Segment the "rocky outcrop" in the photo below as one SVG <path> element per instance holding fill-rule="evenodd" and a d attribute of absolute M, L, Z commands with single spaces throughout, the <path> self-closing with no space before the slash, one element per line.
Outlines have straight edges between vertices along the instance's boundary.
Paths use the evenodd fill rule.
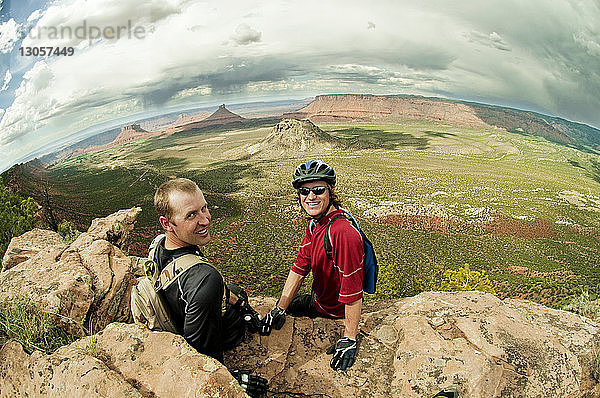
<path fill-rule="evenodd" d="M 268 379 L 273 396 L 382 397 L 431 397 L 443 389 L 456 388 L 462 397 L 536 397 L 551 396 L 589 398 L 600 396 L 600 357 L 600 325 L 590 319 L 523 300 L 504 299 L 478 292 L 426 292 L 413 297 L 387 301 L 370 301 L 364 305 L 360 328 L 358 357 L 354 366 L 344 373 L 331 371 L 326 351 L 343 333 L 343 321 L 288 317 L 285 326 L 268 337 L 250 335 L 240 347 L 224 355 L 227 369 L 248 369 Z M 151 332 L 140 325 L 115 323 L 130 320 L 129 299 L 134 263 L 138 265 L 141 259 L 128 257 L 110 242 L 121 243 L 141 209 L 133 208 L 93 222 L 91 227 L 69 246 L 61 244 L 34 247 L 24 261 L 0 273 L 0 300 L 27 295 L 45 311 L 58 313 L 57 322 L 72 334 L 83 336 L 81 324 L 89 319 L 99 334 L 80 340 L 49 355 L 36 352 L 28 356 L 17 342 L 7 342 L 0 350 L 0 397 L 27 396 L 187 396 L 244 396 L 225 368 L 213 360 L 194 351 L 181 337 L 165 332 Z M 263 315 L 275 305 L 274 298 L 256 298 L 250 302 Z M 22 237 L 24 247 L 30 243 Z"/>
<path fill-rule="evenodd" d="M 600 324 L 571 313 L 552 309 L 524 300 L 501 300 L 491 295 L 478 292 L 427 292 L 417 296 L 398 300 L 367 303 L 363 311 L 357 361 L 347 372 L 335 372 L 329 368 L 330 356 L 324 352 L 343 332 L 343 321 L 288 317 L 285 326 L 268 337 L 252 335 L 239 347 L 225 354 L 226 368 L 213 359 L 196 352 L 179 336 L 165 332 L 152 332 L 138 324 L 113 323 L 94 336 L 86 337 L 49 355 L 36 352 L 28 356 L 17 342 L 7 342 L 0 351 L 0 397 L 39 396 L 181 397 L 198 396 L 240 397 L 245 395 L 226 369 L 248 369 L 268 379 L 272 396 L 377 397 L 431 397 L 441 390 L 455 389 L 463 398 L 525 397 L 567 397 L 590 398 L 599 396 L 597 347 L 599 343 Z M 251 302 L 262 314 L 275 304 L 275 299 L 257 298 Z"/>
<path fill-rule="evenodd" d="M 67 247 L 59 234 L 53 231 L 36 228 L 17 237 L 14 237 L 9 244 L 2 260 L 2 265 L 1 270 L 7 270 L 31 258 L 41 251 L 48 250 L 52 250 L 56 252 L 61 252 Z"/>
<path fill-rule="evenodd" d="M 97 218 L 92 221 L 87 233 L 93 240 L 105 240 L 115 245 L 120 247 L 126 239 L 128 234 L 133 228 L 137 217 L 141 211 L 141 208 L 136 207 L 126 210 L 120 210 L 104 218 Z"/>
<path fill-rule="evenodd" d="M 83 335 L 82 323 L 90 321 L 94 330 L 100 330 L 113 321 L 126 321 L 130 319 L 129 299 L 130 289 L 134 281 L 132 259 L 124 254 L 116 245 L 122 244 L 141 209 L 133 208 L 128 210 L 122 210 L 102 219 L 95 219 L 87 232 L 83 233 L 69 246 L 60 243 L 55 246 L 42 247 L 26 260 L 7 270 L 0 273 L 0 301 L 13 297 L 27 296 L 42 309 L 50 313 L 57 313 L 57 323 L 70 333 L 79 336 Z"/>
<path fill-rule="evenodd" d="M 254 336 L 227 357 L 226 364 L 231 368 L 242 367 L 252 369 L 270 381 L 270 389 L 275 392 L 333 397 L 365 396 L 374 397 L 431 397 L 443 389 L 456 388 L 462 397 L 535 397 L 550 396 L 573 397 L 598 397 L 600 390 L 592 372 L 598 367 L 596 352 L 600 339 L 600 325 L 578 315 L 545 307 L 528 301 L 507 299 L 503 301 L 492 295 L 478 292 L 461 292 L 455 293 L 427 292 L 414 297 L 394 301 L 366 304 L 362 317 L 358 359 L 355 365 L 345 373 L 331 371 L 325 350 L 343 333 L 343 323 L 330 320 L 288 317 L 283 329 L 267 337 Z M 263 313 L 274 305 L 274 300 L 266 299 L 254 303 Z"/>
<path fill-rule="evenodd" d="M 19 344 L 13 341 L 7 343 L 0 350 L 0 397 L 39 397 L 43 396 L 66 397 L 214 397 L 246 397 L 241 388 L 224 366 L 214 359 L 200 354 L 188 345 L 181 336 L 163 332 L 152 332 L 138 324 L 113 323 L 96 335 L 84 338 L 49 355 L 38 352 L 28 356 Z"/>
<path fill-rule="evenodd" d="M 309 120 L 283 119 L 273 127 L 270 134 L 258 143 L 250 145 L 242 149 L 236 149 L 236 151 L 241 152 L 245 155 L 259 153 L 265 155 L 282 155 L 285 153 L 290 153 L 317 151 L 326 151 L 343 146 L 338 139 L 323 131 L 317 126 Z"/>

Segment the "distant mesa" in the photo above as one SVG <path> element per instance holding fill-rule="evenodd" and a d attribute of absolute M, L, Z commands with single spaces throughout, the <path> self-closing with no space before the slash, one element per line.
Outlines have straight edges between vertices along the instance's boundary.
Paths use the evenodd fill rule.
<path fill-rule="evenodd" d="M 140 133 L 147 133 L 147 131 L 141 128 L 139 124 L 130 124 L 132 125 L 127 125 L 122 127 L 121 129 L 121 133 L 129 134 Z"/>
<path fill-rule="evenodd" d="M 225 106 L 225 104 L 221 104 L 215 112 L 201 122 L 208 123 L 213 123 L 226 124 L 234 122 L 241 122 L 246 119 L 228 110 Z"/>
<path fill-rule="evenodd" d="M 197 114 L 189 115 L 185 113 L 179 114 L 176 120 L 168 127 L 179 127 L 187 124 L 194 123 L 198 122 L 205 119 L 212 114 L 208 112 L 204 111 Z"/>
<path fill-rule="evenodd" d="M 369 94 L 341 94 L 339 95 L 321 95 L 316 97 L 314 101 L 305 107 L 294 113 L 283 115 L 298 118 L 309 119 L 316 122 L 355 121 L 363 121 L 382 120 L 387 121 L 416 120 L 427 120 L 447 123 L 453 125 L 467 127 L 491 127 L 481 120 L 469 106 L 459 103 L 419 97 L 397 96 L 380 96 Z"/>
<path fill-rule="evenodd" d="M 240 123 L 246 120 L 246 119 L 228 110 L 223 103 L 215 112 L 200 120 L 196 117 L 188 119 L 183 115 L 181 115 L 174 124 L 164 132 L 168 135 L 193 129 L 198 129 L 210 126 L 223 125 L 227 125 L 235 123 Z"/>
<path fill-rule="evenodd" d="M 150 132 L 145 130 L 141 128 L 139 124 L 132 124 L 121 127 L 121 131 L 117 137 L 113 141 L 106 146 L 108 147 L 112 147 L 146 139 L 163 135 L 163 131 L 154 131 Z"/>
<path fill-rule="evenodd" d="M 321 148 L 334 148 L 342 142 L 347 146 L 352 144 L 348 139 L 332 137 L 319 129 L 312 123 L 334 122 L 347 123 L 360 122 L 393 123 L 415 122 L 425 125 L 429 123 L 464 128 L 505 131 L 521 135 L 538 136 L 559 144 L 595 153 L 600 151 L 600 130 L 589 126 L 533 112 L 455 100 L 404 95 L 340 94 L 330 94 L 316 96 L 313 101 L 296 111 L 281 115 L 282 120 L 265 140 L 240 150 L 245 154 L 261 151 L 305 151 Z M 181 132 L 191 132 L 213 126 L 229 126 L 233 128 L 249 120 L 230 111 L 223 103 L 211 114 L 205 111 L 190 115 L 185 113 L 168 115 L 125 126 L 91 138 L 43 158 L 46 163 L 154 137 L 164 137 Z"/>
<path fill-rule="evenodd" d="M 401 122 L 409 120 L 439 123 L 459 127 L 509 131 L 513 133 L 543 137 L 550 141 L 572 147 L 586 146 L 590 148 L 600 148 L 600 131 L 592 127 L 558 118 L 527 111 L 455 100 L 403 95 L 392 95 L 386 96 L 367 94 L 335 94 L 317 96 L 314 101 L 296 112 L 284 114 L 284 118 L 309 119 L 315 122 L 346 122 L 350 121 Z"/>

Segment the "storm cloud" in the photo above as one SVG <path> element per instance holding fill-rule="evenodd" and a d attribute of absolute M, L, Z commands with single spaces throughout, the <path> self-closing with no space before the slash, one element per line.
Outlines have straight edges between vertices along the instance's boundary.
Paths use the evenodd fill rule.
<path fill-rule="evenodd" d="M 420 2 L 390 0 L 371 3 L 335 0 L 328 2 L 309 0 L 300 5 L 289 2 L 234 1 L 227 3 L 186 0 L 161 1 L 57 0 L 44 9 L 31 12 L 32 29 L 47 26 L 75 28 L 83 23 L 100 27 L 128 25 L 142 29 L 145 37 L 89 40 L 69 38 L 57 39 L 50 44 L 74 46 L 75 56 L 41 59 L 12 57 L 12 83 L 0 94 L 7 106 L 0 122 L 0 141 L 3 150 L 16 160 L 30 147 L 41 143 L 103 122 L 154 109 L 234 98 L 238 101 L 259 96 L 297 97 L 334 92 L 360 92 L 399 94 L 438 95 L 531 109 L 600 127 L 600 3 L 594 0 L 572 1 L 466 1 L 450 4 L 444 0 Z M 0 39 L 0 51 L 10 52 L 19 42 L 19 27 L 28 21 L 13 21 L 0 27 L 10 33 Z M 47 38 L 27 36 L 20 44 L 34 46 L 49 42 Z"/>

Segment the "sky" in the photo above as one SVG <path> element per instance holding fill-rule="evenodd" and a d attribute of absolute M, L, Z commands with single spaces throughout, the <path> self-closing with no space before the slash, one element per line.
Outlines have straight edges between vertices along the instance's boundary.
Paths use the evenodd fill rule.
<path fill-rule="evenodd" d="M 460 0 L 382 0 L 369 2 L 350 0 L 258 1 L 248 0 L 212 1 L 181 0 L 0 0 L 0 172 L 73 135 L 137 115 L 200 104 L 239 103 L 253 100 L 300 98 L 329 93 L 409 94 L 460 99 L 532 110 L 600 128 L 600 0 Z M 50 47 L 63 49 L 63 54 L 47 56 L 26 55 L 27 47 Z M 64 54 L 70 46 L 73 55 Z"/>

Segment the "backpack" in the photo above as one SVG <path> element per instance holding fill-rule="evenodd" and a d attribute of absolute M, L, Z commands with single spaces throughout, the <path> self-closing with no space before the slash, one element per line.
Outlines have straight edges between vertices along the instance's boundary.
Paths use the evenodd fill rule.
<path fill-rule="evenodd" d="M 154 255 L 156 248 L 166 236 L 162 234 L 154 239 L 150 246 L 148 258 L 144 264 L 144 272 L 146 276 L 138 279 L 138 284 L 132 287 L 130 303 L 134 321 L 145 324 L 151 330 L 178 333 L 169 313 L 168 307 L 165 302 L 160 291 L 165 289 L 173 283 L 179 276 L 193 266 L 200 263 L 211 266 L 207 259 L 195 254 L 186 254 L 176 258 L 166 265 L 162 271 L 158 273 L 158 266 L 154 260 Z M 223 335 L 222 339 L 223 349 L 228 350 L 234 348 L 242 342 L 245 336 L 246 324 L 244 317 L 247 312 L 246 307 L 242 308 L 243 303 L 247 306 L 248 297 L 244 290 L 235 285 L 226 285 L 223 298 L 225 310 L 222 316 Z M 229 299 L 231 290 L 240 298 L 234 306 L 229 303 Z"/>
<path fill-rule="evenodd" d="M 359 232 L 362 238 L 364 246 L 364 253 L 365 255 L 363 265 L 363 291 L 370 294 L 374 294 L 376 290 L 377 277 L 378 273 L 378 266 L 376 257 L 373 246 L 371 242 L 360 228 L 358 223 L 352 215 L 344 209 L 340 208 L 343 212 L 343 214 L 338 214 L 333 217 L 332 218 L 327 226 L 324 238 L 324 247 L 327 258 L 333 261 L 332 248 L 332 243 L 330 233 L 331 224 L 339 219 L 347 219 Z M 314 220 L 311 221 L 310 229 L 311 233 L 316 225 Z"/>
<path fill-rule="evenodd" d="M 209 263 L 205 258 L 194 254 L 186 254 L 175 259 L 165 266 L 162 272 L 158 272 L 158 266 L 154 260 L 154 255 L 156 248 L 166 236 L 163 233 L 155 238 L 151 244 L 148 257 L 144 264 L 144 272 L 146 276 L 138 279 L 138 284 L 133 286 L 130 301 L 131 311 L 135 322 L 140 322 L 146 325 L 150 330 L 163 331 L 168 331 L 174 333 L 178 332 L 172 321 L 168 310 L 160 291 L 167 288 L 170 284 L 176 280 L 178 276 L 194 265 L 200 263 Z"/>

